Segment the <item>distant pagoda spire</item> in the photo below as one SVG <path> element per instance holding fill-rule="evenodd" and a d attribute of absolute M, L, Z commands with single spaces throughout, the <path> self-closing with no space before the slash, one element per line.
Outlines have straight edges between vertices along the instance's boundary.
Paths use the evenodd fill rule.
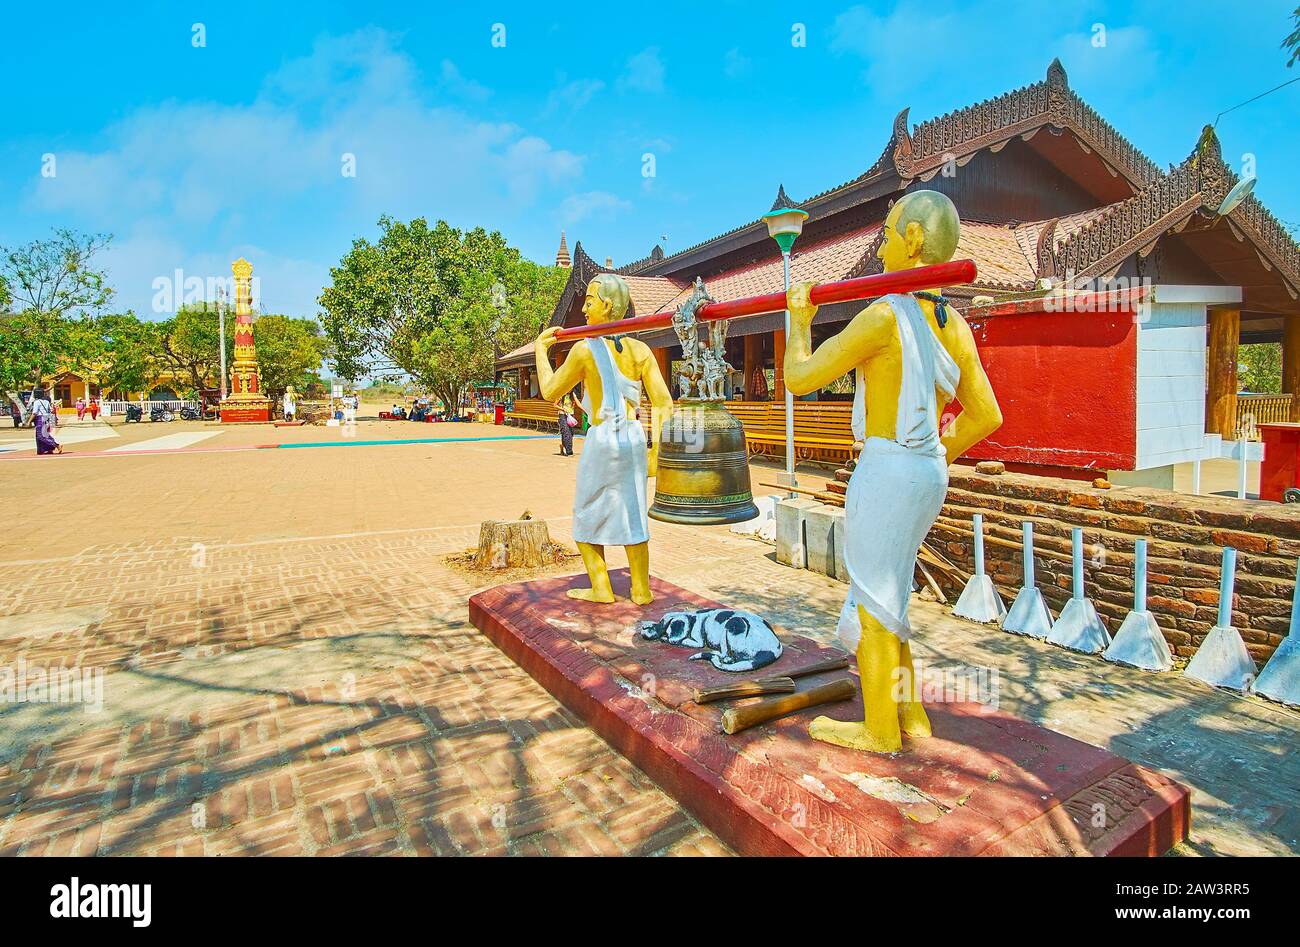
<path fill-rule="evenodd" d="M 563 268 L 571 268 L 572 263 L 565 236 L 565 232 L 562 229 L 560 241 L 555 260 L 555 266 Z"/>

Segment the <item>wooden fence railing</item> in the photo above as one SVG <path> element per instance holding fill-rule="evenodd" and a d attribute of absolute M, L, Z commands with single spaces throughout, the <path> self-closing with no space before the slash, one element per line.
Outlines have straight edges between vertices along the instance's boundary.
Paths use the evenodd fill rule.
<path fill-rule="evenodd" d="M 1286 422 L 1290 420 L 1290 410 L 1292 398 L 1290 394 L 1242 394 L 1237 397 L 1236 427 L 1239 437 L 1243 436 L 1250 440 L 1260 440 L 1257 424 L 1264 423 Z"/>

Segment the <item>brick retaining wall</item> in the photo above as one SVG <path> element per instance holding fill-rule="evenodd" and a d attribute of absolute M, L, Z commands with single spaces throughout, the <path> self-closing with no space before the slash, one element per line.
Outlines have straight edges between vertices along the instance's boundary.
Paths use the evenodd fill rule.
<path fill-rule="evenodd" d="M 1220 497 L 1195 497 L 1158 489 L 1131 487 L 1097 489 L 1077 481 L 1015 474 L 987 475 L 954 466 L 945 505 L 929 539 L 966 571 L 973 570 L 971 523 L 975 512 L 984 514 L 986 567 L 1009 604 L 1021 583 L 1021 522 L 1031 519 L 1034 528 L 1036 581 L 1055 614 L 1070 596 L 1071 527 L 1083 527 L 1086 591 L 1113 635 L 1133 604 L 1133 539 L 1148 540 L 1148 604 L 1178 658 L 1190 658 L 1216 620 L 1221 549 L 1229 545 L 1239 550 L 1232 621 L 1261 667 L 1287 633 L 1300 541 L 1300 506 Z"/>

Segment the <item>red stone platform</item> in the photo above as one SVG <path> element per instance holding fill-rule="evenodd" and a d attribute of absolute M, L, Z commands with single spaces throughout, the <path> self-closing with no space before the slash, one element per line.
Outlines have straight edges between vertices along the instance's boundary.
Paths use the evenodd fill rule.
<path fill-rule="evenodd" d="M 720 731 L 721 711 L 740 702 L 694 703 L 695 688 L 783 673 L 843 653 L 779 631 L 786 651 L 774 665 L 745 675 L 720 672 L 704 661 L 688 662 L 691 650 L 641 639 L 636 623 L 655 619 L 678 604 L 708 609 L 719 604 L 653 578 L 654 603 L 644 610 L 626 602 L 598 606 L 566 598 L 565 589 L 587 585 L 583 575 L 503 585 L 477 594 L 470 599 L 471 621 L 545 688 L 739 853 L 758 855 L 1160 855 L 1187 837 L 1190 819 L 1189 793 L 1182 785 L 1113 754 L 976 703 L 927 703 L 934 737 L 905 743 L 902 753 L 869 754 L 822 744 L 807 737 L 807 725 L 817 714 L 860 720 L 859 700 L 815 707 L 729 737 Z M 849 673 L 838 671 L 797 680 L 800 692 Z M 628 594 L 627 571 L 614 573 L 615 592 Z"/>

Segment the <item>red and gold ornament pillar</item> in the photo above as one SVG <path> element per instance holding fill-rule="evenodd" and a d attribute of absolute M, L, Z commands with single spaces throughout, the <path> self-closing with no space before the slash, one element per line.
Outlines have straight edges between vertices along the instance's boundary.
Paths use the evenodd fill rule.
<path fill-rule="evenodd" d="M 241 257 L 231 265 L 236 283 L 236 322 L 234 332 L 234 360 L 231 372 L 229 397 L 222 403 L 221 418 L 223 422 L 270 421 L 270 401 L 262 394 L 254 342 L 251 283 L 252 265 Z"/>

